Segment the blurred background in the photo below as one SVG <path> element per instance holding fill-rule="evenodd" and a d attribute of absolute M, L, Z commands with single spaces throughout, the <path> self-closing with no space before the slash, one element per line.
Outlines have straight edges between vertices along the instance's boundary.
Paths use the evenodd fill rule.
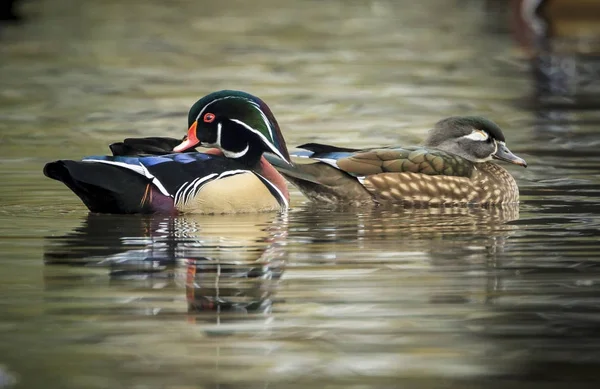
<path fill-rule="evenodd" d="M 267 387 L 388 388 L 596 387 L 600 365 L 599 298 L 600 152 L 600 2 L 593 0 L 269 0 L 173 1 L 12 0 L 1 3 L 0 20 L 0 388 L 263 388 Z M 451 115 L 483 115 L 501 125 L 511 150 L 528 161 L 529 168 L 508 167 L 521 188 L 521 206 L 493 209 L 373 210 L 334 211 L 307 203 L 299 192 L 292 190 L 292 210 L 287 215 L 151 217 L 91 215 L 66 187 L 41 175 L 45 162 L 108 153 L 108 144 L 126 137 L 185 135 L 188 109 L 201 96 L 223 88 L 244 90 L 262 98 L 274 112 L 290 149 L 309 141 L 353 147 L 418 144 L 436 121 Z"/>

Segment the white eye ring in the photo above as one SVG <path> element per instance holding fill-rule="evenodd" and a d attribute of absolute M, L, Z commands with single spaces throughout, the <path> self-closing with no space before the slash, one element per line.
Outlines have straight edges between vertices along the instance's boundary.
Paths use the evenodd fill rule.
<path fill-rule="evenodd" d="M 463 138 L 464 138 L 476 141 L 484 141 L 488 140 L 489 136 L 485 131 L 474 129 L 472 133 L 468 135 L 463 136 Z"/>

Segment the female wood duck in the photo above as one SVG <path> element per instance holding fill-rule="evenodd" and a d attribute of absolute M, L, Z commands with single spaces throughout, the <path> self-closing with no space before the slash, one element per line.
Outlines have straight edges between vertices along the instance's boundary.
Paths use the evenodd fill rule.
<path fill-rule="evenodd" d="M 300 146 L 304 151 L 292 155 L 306 158 L 307 163 L 289 164 L 279 158 L 272 157 L 268 158 L 280 172 L 311 200 L 321 202 L 344 203 L 394 203 L 406 205 L 502 204 L 518 202 L 519 192 L 514 178 L 503 168 L 489 161 L 496 159 L 527 167 L 525 160 L 515 155 L 506 147 L 505 138 L 500 128 L 492 121 L 479 117 L 451 117 L 438 122 L 430 132 L 424 146 L 371 148 L 359 150 L 311 143 Z"/>
<path fill-rule="evenodd" d="M 91 156 L 80 161 L 62 160 L 49 163 L 44 167 L 44 174 L 65 184 L 77 195 L 92 212 L 107 213 L 228 213 L 287 210 L 289 201 L 289 195 L 284 178 L 261 156 L 265 150 L 277 155 L 278 163 L 283 164 L 290 159 L 285 143 L 276 120 L 264 101 L 244 92 L 224 90 L 210 94 L 197 101 L 191 108 L 188 116 L 189 128 L 188 135 L 183 142 L 168 138 L 154 138 L 130 139 L 111 145 L 113 156 Z M 204 153 L 190 152 L 163 155 L 171 150 L 189 151 L 199 144 L 218 146 Z"/>

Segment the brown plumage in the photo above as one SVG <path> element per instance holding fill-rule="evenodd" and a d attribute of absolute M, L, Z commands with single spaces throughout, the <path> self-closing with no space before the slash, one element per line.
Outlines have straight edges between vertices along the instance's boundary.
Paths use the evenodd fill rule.
<path fill-rule="evenodd" d="M 381 203 L 386 202 L 401 202 L 406 205 L 433 205 L 466 204 L 472 203 L 492 205 L 506 203 L 516 203 L 519 198 L 519 192 L 515 180 L 505 169 L 493 163 L 483 163 L 478 166 L 473 166 L 471 177 L 432 175 L 408 172 L 404 173 L 383 173 L 369 176 L 364 179 L 363 184 L 374 200 Z"/>
<path fill-rule="evenodd" d="M 349 204 L 376 203 L 391 203 L 412 206 L 428 206 L 470 204 L 492 205 L 518 202 L 519 190 L 513 177 L 502 167 L 489 161 L 494 158 L 525 166 L 525 161 L 511 153 L 506 146 L 503 134 L 495 124 L 486 119 L 475 117 L 454 117 L 437 122 L 424 146 L 402 147 L 386 147 L 361 150 L 342 148 L 318 144 L 307 144 L 300 147 L 309 151 L 296 153 L 299 162 L 292 166 L 286 163 L 278 163 L 277 158 L 268 158 L 278 170 L 310 199 L 316 201 Z"/>

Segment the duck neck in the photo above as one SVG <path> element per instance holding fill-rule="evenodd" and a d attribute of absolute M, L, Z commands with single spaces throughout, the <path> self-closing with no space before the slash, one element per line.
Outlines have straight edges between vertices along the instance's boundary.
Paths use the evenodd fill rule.
<path fill-rule="evenodd" d="M 258 162 L 254 168 L 256 172 L 265 178 L 278 188 L 286 199 L 289 201 L 289 192 L 284 178 L 265 158 L 261 156 Z"/>
<path fill-rule="evenodd" d="M 231 154 L 221 150 L 217 150 L 224 156 L 235 160 L 245 166 L 250 170 L 254 171 L 262 176 L 277 187 L 289 202 L 289 192 L 284 178 L 263 156 L 263 151 L 262 147 L 257 147 L 256 145 L 250 144 L 247 152 L 239 157 L 233 158 L 230 157 Z M 214 151 L 218 149 L 210 149 Z"/>
<path fill-rule="evenodd" d="M 508 171 L 504 167 L 492 162 L 474 163 L 475 168 L 471 179 L 473 183 L 478 190 L 481 202 L 493 204 L 518 203 L 519 199 L 519 190 L 516 181 Z"/>
<path fill-rule="evenodd" d="M 228 158 L 236 161 L 252 169 L 258 164 L 262 156 L 264 149 L 263 145 L 253 139 L 248 140 L 244 139 L 241 143 L 234 140 L 229 139 L 227 147 L 221 146 L 224 156 Z"/>

